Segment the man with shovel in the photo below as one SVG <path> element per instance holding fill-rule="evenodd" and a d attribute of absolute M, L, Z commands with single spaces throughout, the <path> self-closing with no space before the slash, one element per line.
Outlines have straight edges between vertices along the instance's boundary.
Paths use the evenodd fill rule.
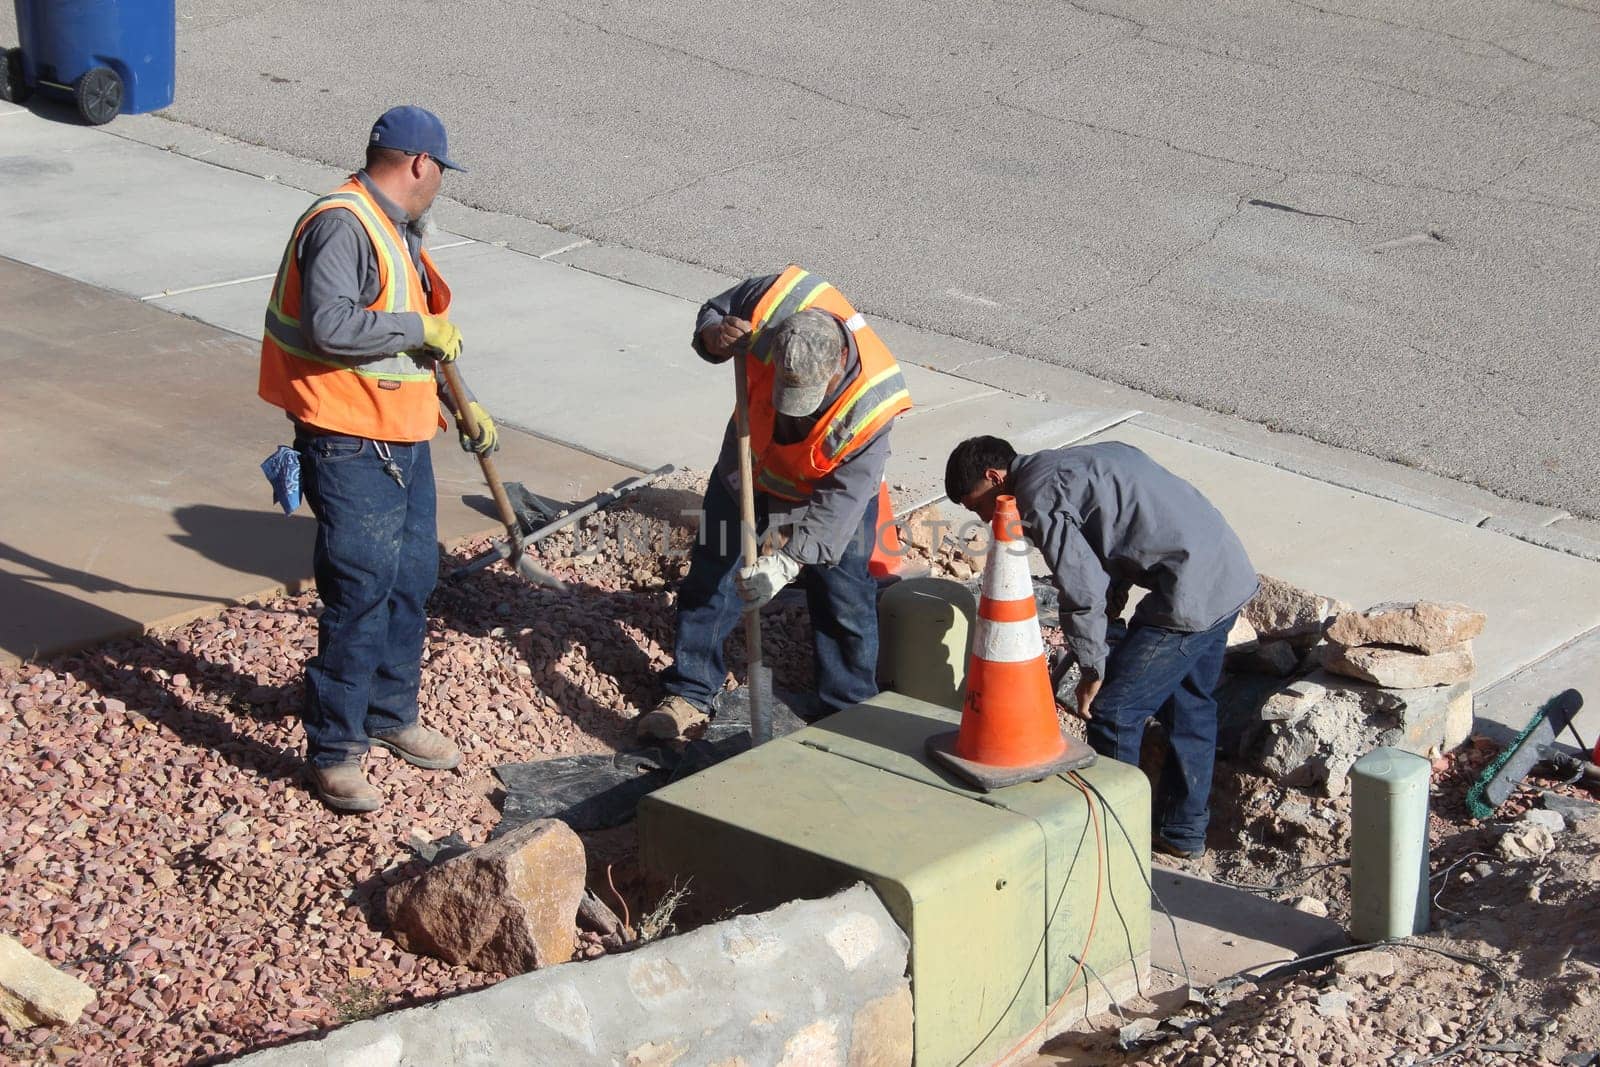
<path fill-rule="evenodd" d="M 422 244 L 425 221 L 446 169 L 461 170 L 448 156 L 445 129 L 436 115 L 408 105 L 388 110 L 371 129 L 365 168 L 311 206 L 296 223 L 268 302 L 258 392 L 292 419 L 304 493 L 318 521 L 313 572 L 324 608 L 319 623 L 318 653 L 306 663 L 304 717 L 309 771 L 320 799 L 339 812 L 367 812 L 382 806 L 383 794 L 366 780 L 361 760 L 373 741 L 423 769 L 451 769 L 462 757 L 453 741 L 416 721 L 426 602 L 437 578 L 436 494 L 428 442 L 441 427 L 439 367 L 458 358 L 463 340 L 449 319 L 450 292 Z M 475 401 L 457 418 L 463 448 L 485 454 L 498 445 L 495 424 Z"/>
<path fill-rule="evenodd" d="M 888 457 L 891 423 L 912 405 L 902 373 L 887 347 L 834 287 L 794 265 L 778 274 L 748 279 L 701 306 L 692 347 L 710 363 L 746 360 L 752 477 L 750 487 L 738 484 L 740 439 L 731 420 L 705 495 L 700 534 L 678 597 L 674 662 L 663 677 L 664 698 L 636 722 L 639 736 L 664 741 L 706 721 L 727 674 L 724 646 L 744 611 L 757 611 L 797 577 L 805 582 L 815 641 L 816 691 L 825 710 L 839 710 L 876 695 L 877 628 L 876 585 L 867 568 L 878 532 L 877 496 Z M 786 545 L 741 567 L 739 493 L 752 492 L 757 529 L 788 529 Z"/>

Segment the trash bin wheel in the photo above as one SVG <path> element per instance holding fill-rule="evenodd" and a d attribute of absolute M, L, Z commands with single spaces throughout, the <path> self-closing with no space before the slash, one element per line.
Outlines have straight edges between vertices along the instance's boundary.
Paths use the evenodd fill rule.
<path fill-rule="evenodd" d="M 20 104 L 28 98 L 30 91 L 23 77 L 21 49 L 0 49 L 0 100 Z"/>
<path fill-rule="evenodd" d="M 105 67 L 94 67 L 85 73 L 74 86 L 74 99 L 79 113 L 85 122 L 91 125 L 101 125 L 109 122 L 119 113 L 122 105 L 124 89 L 121 79 L 113 70 Z"/>

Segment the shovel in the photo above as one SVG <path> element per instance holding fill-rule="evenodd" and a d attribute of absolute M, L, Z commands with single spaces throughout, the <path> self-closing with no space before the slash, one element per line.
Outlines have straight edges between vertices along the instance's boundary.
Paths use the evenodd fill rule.
<path fill-rule="evenodd" d="M 536 564 L 525 552 L 525 535 L 489 454 L 480 452 L 477 457 L 494 501 L 499 519 L 505 525 L 516 572 L 534 584 L 564 591 L 568 588 L 565 583 Z M 476 440 L 480 430 L 470 406 L 466 388 L 453 361 L 440 364 L 446 384 L 457 412 L 461 427 L 469 439 Z"/>
<path fill-rule="evenodd" d="M 735 430 L 738 437 L 739 476 L 741 515 L 741 554 L 745 566 L 753 566 L 758 556 L 755 513 L 749 408 L 748 363 L 745 347 L 741 346 L 734 353 L 736 384 Z M 746 610 L 744 618 L 750 700 L 751 745 L 763 744 L 772 738 L 771 705 L 772 701 L 771 676 L 762 661 L 760 610 Z"/>

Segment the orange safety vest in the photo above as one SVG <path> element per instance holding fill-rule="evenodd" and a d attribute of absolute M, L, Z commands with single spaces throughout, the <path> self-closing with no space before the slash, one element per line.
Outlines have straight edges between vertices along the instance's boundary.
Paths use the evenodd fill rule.
<path fill-rule="evenodd" d="M 837 289 L 797 266 L 788 266 L 762 297 L 753 314 L 747 369 L 750 394 L 751 443 L 755 486 L 770 494 L 797 502 L 809 498 L 817 480 L 829 474 L 912 404 L 902 372 L 890 351 Z M 817 421 L 810 434 L 800 442 L 785 445 L 773 442 L 777 413 L 772 401 L 772 385 L 776 371 L 772 358 L 769 331 L 789 315 L 813 307 L 835 316 L 854 338 L 860 361 L 860 372 Z"/>
<path fill-rule="evenodd" d="M 336 190 L 314 202 L 296 224 L 280 266 L 266 312 L 258 392 L 263 399 L 286 410 L 293 418 L 327 431 L 385 441 L 414 442 L 430 440 L 443 423 L 431 359 L 421 353 L 400 352 L 352 365 L 318 354 L 306 337 L 300 318 L 302 286 L 296 251 L 304 229 L 314 217 L 327 210 L 347 210 L 356 217 L 372 244 L 378 264 L 379 292 L 368 311 L 447 313 L 452 297 L 426 250 L 420 256 L 431 286 L 426 292 L 402 236 L 358 178 L 353 177 Z"/>

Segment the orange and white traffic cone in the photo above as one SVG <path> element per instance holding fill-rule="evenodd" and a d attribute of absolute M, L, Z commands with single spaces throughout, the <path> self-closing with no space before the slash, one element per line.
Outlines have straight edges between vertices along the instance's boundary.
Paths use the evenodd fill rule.
<path fill-rule="evenodd" d="M 881 582 L 887 579 L 898 577 L 904 560 L 905 550 L 900 540 L 888 487 L 886 482 L 880 482 L 880 487 L 875 535 L 868 566 L 869 574 Z"/>
<path fill-rule="evenodd" d="M 927 751 L 956 774 L 985 792 L 1090 765 L 1097 755 L 1085 744 L 1067 739 L 1061 732 L 1041 633 L 1019 513 L 1013 497 L 1000 496 L 992 523 L 993 537 L 985 568 L 967 675 L 967 692 L 959 730 L 928 738 Z"/>

